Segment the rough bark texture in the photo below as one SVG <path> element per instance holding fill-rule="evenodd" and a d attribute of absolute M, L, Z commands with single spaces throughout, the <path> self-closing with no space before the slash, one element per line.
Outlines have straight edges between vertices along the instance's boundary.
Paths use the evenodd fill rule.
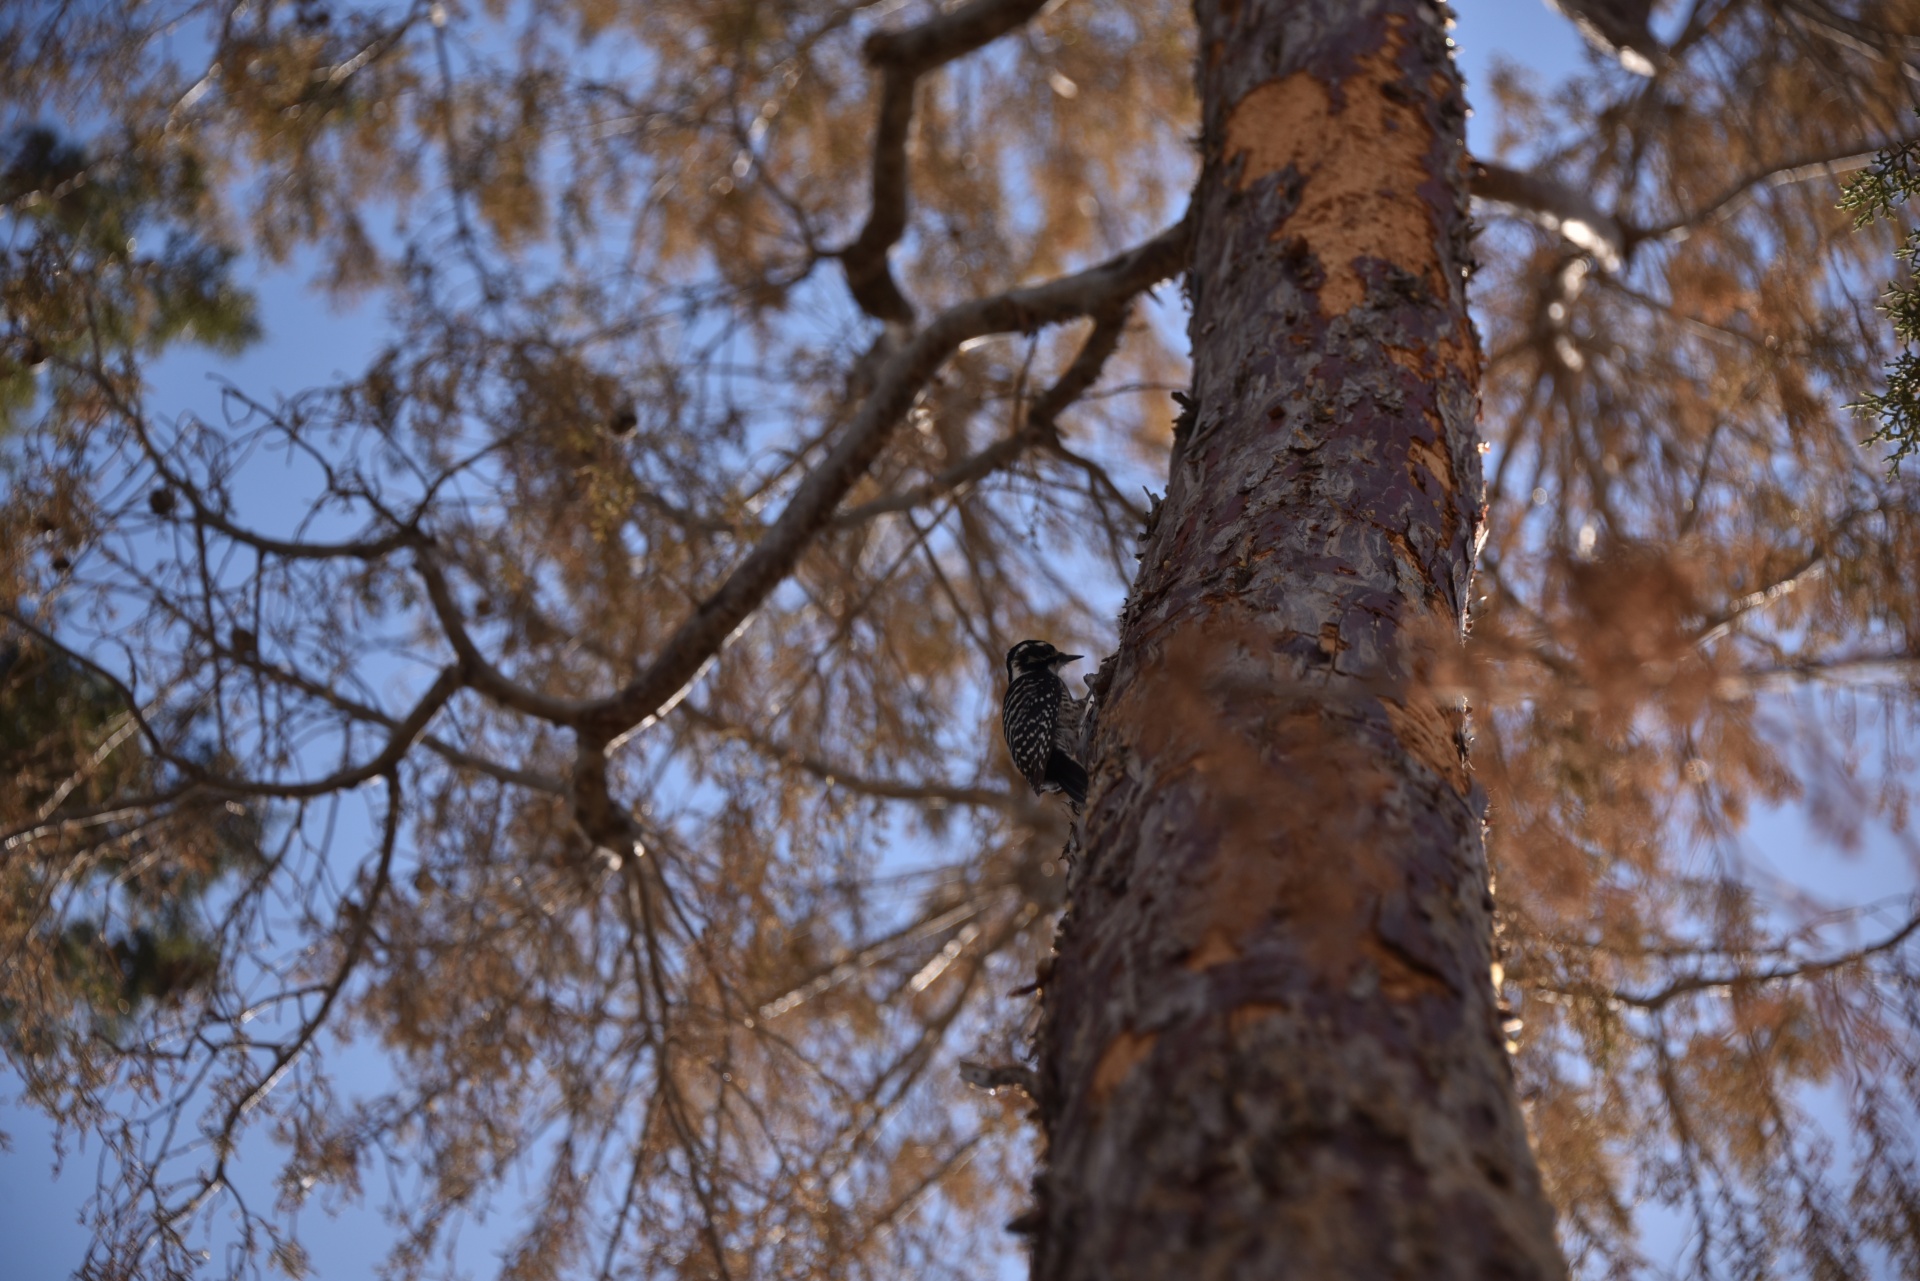
<path fill-rule="evenodd" d="M 1460 635 L 1483 502 L 1475 418 L 1479 357 L 1464 301 L 1469 239 L 1462 99 L 1440 10 L 1416 0 L 1199 0 L 1204 159 L 1191 260 L 1195 389 L 1116 655 L 1100 676 L 1093 787 L 1056 962 L 1046 988 L 1038 1089 L 1050 1146 L 1035 1218 L 1035 1278 L 1539 1278 L 1565 1275 L 1502 1044 L 1489 974 L 1491 901 L 1482 843 L 1482 798 L 1468 771 L 1460 709 L 1428 687 L 1432 657 Z"/>

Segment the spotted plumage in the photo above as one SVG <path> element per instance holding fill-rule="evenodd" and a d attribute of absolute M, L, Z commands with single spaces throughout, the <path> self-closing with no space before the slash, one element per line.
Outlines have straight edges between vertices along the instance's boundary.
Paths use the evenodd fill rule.
<path fill-rule="evenodd" d="M 1009 650 L 1006 661 L 1008 685 L 1003 705 L 1002 729 L 1012 760 L 1036 793 L 1064 792 L 1076 807 L 1085 801 L 1088 777 L 1077 758 L 1081 704 L 1072 698 L 1058 670 L 1082 656 L 1063 653 L 1044 640 L 1024 640 Z"/>

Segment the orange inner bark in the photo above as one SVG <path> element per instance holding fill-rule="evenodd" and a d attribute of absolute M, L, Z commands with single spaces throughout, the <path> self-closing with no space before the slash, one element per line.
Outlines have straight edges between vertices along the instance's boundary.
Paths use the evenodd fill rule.
<path fill-rule="evenodd" d="M 1322 312 L 1329 317 L 1345 313 L 1364 299 L 1365 287 L 1355 262 L 1368 257 L 1387 261 L 1426 279 L 1437 291 L 1444 287 L 1438 232 L 1426 203 L 1417 192 L 1434 138 L 1432 128 L 1417 106 L 1388 97 L 1383 87 L 1403 81 L 1396 58 L 1404 43 L 1397 14 L 1380 49 L 1361 61 L 1359 70 L 1340 83 L 1342 103 L 1337 106 L 1327 87 L 1306 70 L 1257 87 L 1236 104 L 1226 121 L 1225 156 L 1245 155 L 1239 187 L 1291 166 L 1306 179 L 1299 206 L 1271 236 L 1301 235 L 1317 256 L 1327 277 L 1318 296 Z"/>

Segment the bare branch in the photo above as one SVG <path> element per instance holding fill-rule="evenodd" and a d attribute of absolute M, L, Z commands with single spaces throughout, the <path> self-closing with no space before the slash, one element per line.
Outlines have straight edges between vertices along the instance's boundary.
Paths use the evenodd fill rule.
<path fill-rule="evenodd" d="M 1699 992 L 1745 988 L 1776 982 L 1814 977 L 1856 964 L 1899 947 L 1920 930 L 1920 913 L 1915 913 L 1895 931 L 1876 942 L 1826 959 L 1804 961 L 1757 971 L 1686 975 L 1652 992 L 1637 993 L 1589 983 L 1561 985 L 1541 984 L 1535 989 L 1565 996 L 1596 998 L 1639 1009 L 1658 1011 L 1680 997 Z"/>
<path fill-rule="evenodd" d="M 1868 651 L 1818 658 L 1783 662 L 1769 666 L 1748 668 L 1739 673 L 1737 680 L 1746 688 L 1772 688 L 1816 682 L 1859 686 L 1874 683 L 1875 673 L 1884 674 L 1883 684 L 1913 680 L 1920 675 L 1920 652 L 1876 652 Z"/>
<path fill-rule="evenodd" d="M 373 778 L 391 774 L 422 734 L 426 726 L 462 686 L 459 668 L 444 669 L 406 717 L 397 724 L 380 753 L 362 765 L 341 770 L 322 778 L 306 782 L 272 782 L 211 777 L 206 780 L 208 788 L 220 792 L 294 799 L 315 797 L 357 786 Z"/>
<path fill-rule="evenodd" d="M 1104 311 L 1183 268 L 1189 235 L 1184 219 L 1158 236 L 1103 263 L 1073 275 L 961 304 L 944 313 L 886 360 L 873 391 L 838 442 L 801 482 L 783 511 L 724 582 L 672 634 L 644 670 L 617 693 L 586 708 L 534 696 L 562 719 L 608 743 L 647 725 L 677 704 L 708 662 L 786 576 L 834 510 L 877 455 L 926 382 L 962 341 L 995 332 L 1028 332 L 1083 315 Z"/>
<path fill-rule="evenodd" d="M 1893 143 L 1863 143 L 1842 154 L 1809 154 L 1753 171 L 1743 176 L 1701 208 L 1669 222 L 1650 227 L 1627 227 L 1628 247 L 1647 240 L 1681 240 L 1702 225 L 1730 216 L 1741 202 L 1760 191 L 1855 171 L 1872 163 L 1878 152 Z"/>
<path fill-rule="evenodd" d="M 463 667 L 468 683 L 476 690 L 511 709 L 556 725 L 574 725 L 592 704 L 553 697 L 522 686 L 505 675 L 482 654 L 468 630 L 442 569 L 429 551 L 423 548 L 413 562 L 427 589 L 429 599 L 442 630 Z"/>
<path fill-rule="evenodd" d="M 925 73 L 968 54 L 1027 22 L 1044 7 L 1046 0 L 974 0 L 904 32 L 880 32 L 867 40 L 864 53 L 869 63 L 882 71 L 883 81 L 874 143 L 870 216 L 858 236 L 840 255 L 852 294 L 864 311 L 880 320 L 901 324 L 912 324 L 913 310 L 893 279 L 887 261 L 888 252 L 905 231 L 909 203 L 907 145 L 918 78 Z"/>
<path fill-rule="evenodd" d="M 216 1132 L 215 1150 L 219 1153 L 211 1170 L 201 1177 L 198 1191 L 184 1203 L 156 1211 L 154 1225 L 136 1251 L 137 1258 L 162 1235 L 173 1236 L 175 1224 L 194 1213 L 214 1194 L 228 1187 L 226 1171 L 229 1154 L 234 1151 L 237 1126 L 275 1088 L 319 1034 L 360 961 L 372 931 L 374 915 L 389 886 L 399 827 L 401 795 L 397 772 L 390 769 L 386 772 L 388 800 L 377 864 L 361 904 L 342 903 L 340 915 L 353 923 L 339 964 L 321 992 L 320 1006 L 310 1018 L 304 1019 L 296 1035 L 276 1052 L 271 1066 L 257 1081 L 229 1105 Z"/>
<path fill-rule="evenodd" d="M 256 654 L 237 656 L 244 665 L 269 679 L 321 701 L 357 719 L 394 729 L 401 723 L 378 708 L 348 697 L 325 683 L 290 668 L 265 661 Z M 557 778 L 507 766 L 464 750 L 434 735 L 421 734 L 419 743 L 452 765 L 528 789 L 557 795 L 566 792 L 566 785 Z"/>
<path fill-rule="evenodd" d="M 1470 185 L 1474 201 L 1528 221 L 1593 256 L 1605 271 L 1618 271 L 1625 261 L 1627 234 L 1618 219 L 1598 206 L 1587 192 L 1577 191 L 1540 173 L 1519 171 L 1501 165 L 1482 162 L 1474 166 Z"/>
<path fill-rule="evenodd" d="M 1128 309 L 1124 306 L 1098 318 L 1083 347 L 1058 381 L 1033 402 L 1021 429 L 945 469 L 921 485 L 841 511 L 831 521 L 834 528 L 853 526 L 883 514 L 912 510 L 1007 467 L 1039 443 L 1057 443 L 1056 418 L 1090 388 L 1116 347 L 1124 330 Z"/>
<path fill-rule="evenodd" d="M 444 668 L 407 716 L 395 722 L 383 716 L 379 718 L 393 727 L 382 751 L 363 765 L 346 768 L 310 781 L 279 781 L 238 778 L 210 773 L 203 765 L 170 749 L 148 723 L 133 691 L 103 666 L 57 641 L 12 611 L 0 611 L 0 617 L 107 680 L 143 732 L 154 754 L 182 772 L 190 780 L 186 788 L 161 794 L 156 803 L 183 795 L 189 790 L 202 789 L 221 794 L 267 796 L 291 799 L 309 798 L 349 789 L 393 770 L 421 737 L 427 724 L 465 683 L 459 666 Z M 68 823 L 99 821 L 88 814 L 45 825 L 50 831 Z M 115 813 L 128 809 L 128 802 L 114 806 Z M 8 848 L 24 834 L 8 836 Z"/>
<path fill-rule="evenodd" d="M 1006 790 L 864 776 L 765 737 L 748 728 L 725 721 L 704 708 L 688 705 L 684 712 L 695 725 L 719 736 L 747 743 L 763 755 L 800 770 L 844 790 L 881 799 L 961 805 L 1018 812 L 1023 809 L 1020 796 Z"/>

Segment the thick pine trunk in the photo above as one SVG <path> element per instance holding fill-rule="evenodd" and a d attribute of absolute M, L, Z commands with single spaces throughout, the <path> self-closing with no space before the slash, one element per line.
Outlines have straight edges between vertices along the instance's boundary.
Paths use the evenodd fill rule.
<path fill-rule="evenodd" d="M 1458 642 L 1483 499 L 1476 430 L 1478 359 L 1463 292 L 1469 253 L 1462 97 L 1440 10 L 1419 0 L 1198 0 L 1204 153 L 1192 258 L 1194 410 L 1178 435 L 1167 500 L 1150 535 L 1116 659 L 1103 672 L 1091 799 L 1045 1005 L 1039 1085 L 1050 1150 L 1039 1186 L 1035 1281 L 1240 1278 L 1548 1278 L 1565 1274 L 1505 1056 L 1489 977 L 1491 905 L 1476 790 L 1455 704 L 1425 687 L 1437 651 Z"/>

